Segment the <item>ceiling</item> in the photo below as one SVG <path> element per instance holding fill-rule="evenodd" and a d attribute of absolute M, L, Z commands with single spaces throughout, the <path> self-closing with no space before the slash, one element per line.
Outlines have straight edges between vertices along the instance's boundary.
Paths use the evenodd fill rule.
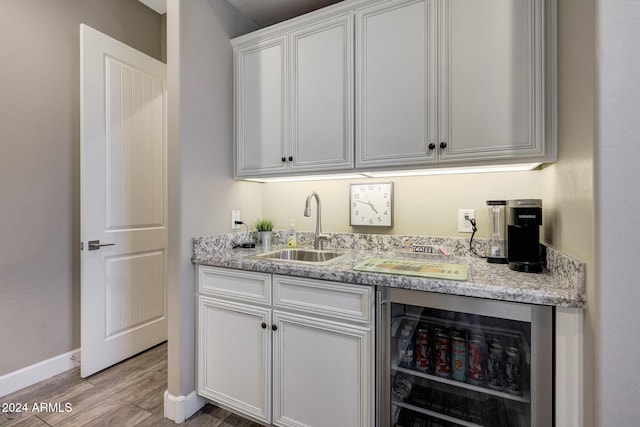
<path fill-rule="evenodd" d="M 262 28 L 303 14 L 338 2 L 343 0 L 226 0 Z M 167 10 L 167 0 L 138 0 L 152 9 L 161 14 L 165 14 Z"/>
<path fill-rule="evenodd" d="M 261 28 L 280 22 L 341 1 L 342 0 L 228 0 L 228 2 L 235 6 L 238 10 L 251 19 Z"/>
<path fill-rule="evenodd" d="M 138 0 L 141 2 L 158 13 L 161 14 L 165 14 L 167 11 L 167 0 Z"/>

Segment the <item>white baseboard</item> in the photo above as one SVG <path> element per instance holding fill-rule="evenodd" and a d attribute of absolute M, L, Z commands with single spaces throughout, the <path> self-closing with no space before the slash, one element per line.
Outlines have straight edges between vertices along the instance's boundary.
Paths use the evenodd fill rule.
<path fill-rule="evenodd" d="M 205 405 L 206 401 L 194 391 L 185 396 L 174 396 L 165 391 L 164 396 L 164 416 L 178 424 L 183 422 Z"/>
<path fill-rule="evenodd" d="M 0 397 L 2 397 L 47 379 L 78 366 L 78 362 L 80 355 L 80 348 L 72 351 L 37 363 L 7 374 L 0 376 Z"/>

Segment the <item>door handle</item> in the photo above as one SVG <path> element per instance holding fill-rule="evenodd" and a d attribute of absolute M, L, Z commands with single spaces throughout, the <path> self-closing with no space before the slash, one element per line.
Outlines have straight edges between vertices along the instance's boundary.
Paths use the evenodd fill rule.
<path fill-rule="evenodd" d="M 94 250 L 98 250 L 102 247 L 107 246 L 113 246 L 117 245 L 114 243 L 102 244 L 101 245 L 99 240 L 88 241 L 88 250 L 90 251 Z"/>

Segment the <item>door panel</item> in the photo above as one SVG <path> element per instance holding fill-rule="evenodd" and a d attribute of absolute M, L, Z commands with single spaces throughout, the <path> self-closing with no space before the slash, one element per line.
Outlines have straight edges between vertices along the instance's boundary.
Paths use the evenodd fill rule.
<path fill-rule="evenodd" d="M 538 131 L 543 111 L 543 100 L 536 79 L 541 79 L 543 62 L 540 58 L 542 46 L 536 44 L 536 22 L 541 21 L 541 2 L 534 0 L 449 0 L 441 3 L 439 14 L 442 36 L 440 40 L 440 112 L 439 139 L 447 142 L 447 148 L 441 154 L 441 160 L 496 158 L 510 156 L 544 154 L 544 135 Z"/>
<path fill-rule="evenodd" d="M 113 58 L 106 57 L 106 100 L 107 124 L 106 129 L 107 181 L 107 229 L 112 230 L 154 227 L 161 227 L 164 222 L 164 197 L 165 191 L 162 178 L 163 172 L 163 144 L 153 142 L 162 141 L 162 129 L 156 125 L 162 122 L 163 104 L 154 100 L 162 99 L 164 90 L 164 81 L 140 69 L 136 69 Z"/>
<path fill-rule="evenodd" d="M 249 175 L 261 172 L 285 172 L 289 164 L 282 161 L 282 157 L 288 157 L 288 133 L 285 123 L 288 108 L 287 95 L 287 45 L 285 36 L 239 49 L 235 54 L 236 80 L 235 84 L 237 132 L 236 157 L 238 176 Z"/>
<path fill-rule="evenodd" d="M 291 33 L 292 55 L 292 112 L 291 116 L 292 134 L 292 153 L 293 157 L 292 170 L 319 170 L 342 169 L 353 166 L 353 107 L 352 84 L 353 79 L 352 38 L 352 16 L 350 12 L 329 20 Z"/>
<path fill-rule="evenodd" d="M 342 426 L 367 427 L 371 425 L 372 386 L 371 369 L 373 358 L 371 347 L 372 334 L 370 328 L 354 326 L 286 313 L 274 311 L 274 324 L 278 326 L 273 336 L 274 356 L 273 364 L 274 424 L 280 426 L 303 426 L 326 427 Z M 318 411 L 318 404 L 327 409 Z"/>
<path fill-rule="evenodd" d="M 198 393 L 221 404 L 268 423 L 271 419 L 271 329 L 270 324 L 271 310 L 252 306 L 204 297 L 199 297 L 199 347 L 197 353 L 199 358 Z"/>
<path fill-rule="evenodd" d="M 166 340 L 167 336 L 166 297 L 167 203 L 167 152 L 165 127 L 166 91 L 166 65 L 83 24 L 80 28 L 81 36 L 81 237 L 83 244 L 81 255 L 81 375 L 85 377 Z M 90 241 L 106 246 L 90 245 Z"/>
<path fill-rule="evenodd" d="M 153 251 L 149 253 L 112 257 L 106 257 L 106 275 L 107 279 L 106 300 L 106 328 L 106 338 L 109 339 L 143 325 L 148 322 L 159 321 L 164 315 L 165 290 L 163 286 L 157 286 L 158 283 L 164 283 L 164 251 Z"/>
<path fill-rule="evenodd" d="M 356 16 L 356 95 L 357 127 L 356 166 L 388 166 L 426 163 L 435 161 L 435 150 L 429 150 L 429 144 L 436 142 L 435 83 L 436 77 L 433 73 L 433 61 L 435 57 L 435 23 L 432 9 L 426 1 L 413 0 L 387 2 L 358 10 Z"/>

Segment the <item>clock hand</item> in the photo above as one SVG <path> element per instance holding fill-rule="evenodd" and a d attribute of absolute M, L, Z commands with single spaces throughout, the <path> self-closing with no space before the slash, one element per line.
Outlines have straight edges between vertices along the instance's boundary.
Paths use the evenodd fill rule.
<path fill-rule="evenodd" d="M 364 204 L 369 205 L 374 212 L 377 213 L 378 213 L 373 204 L 369 201 L 365 202 L 366 201 L 357 200 L 355 201 Z"/>

